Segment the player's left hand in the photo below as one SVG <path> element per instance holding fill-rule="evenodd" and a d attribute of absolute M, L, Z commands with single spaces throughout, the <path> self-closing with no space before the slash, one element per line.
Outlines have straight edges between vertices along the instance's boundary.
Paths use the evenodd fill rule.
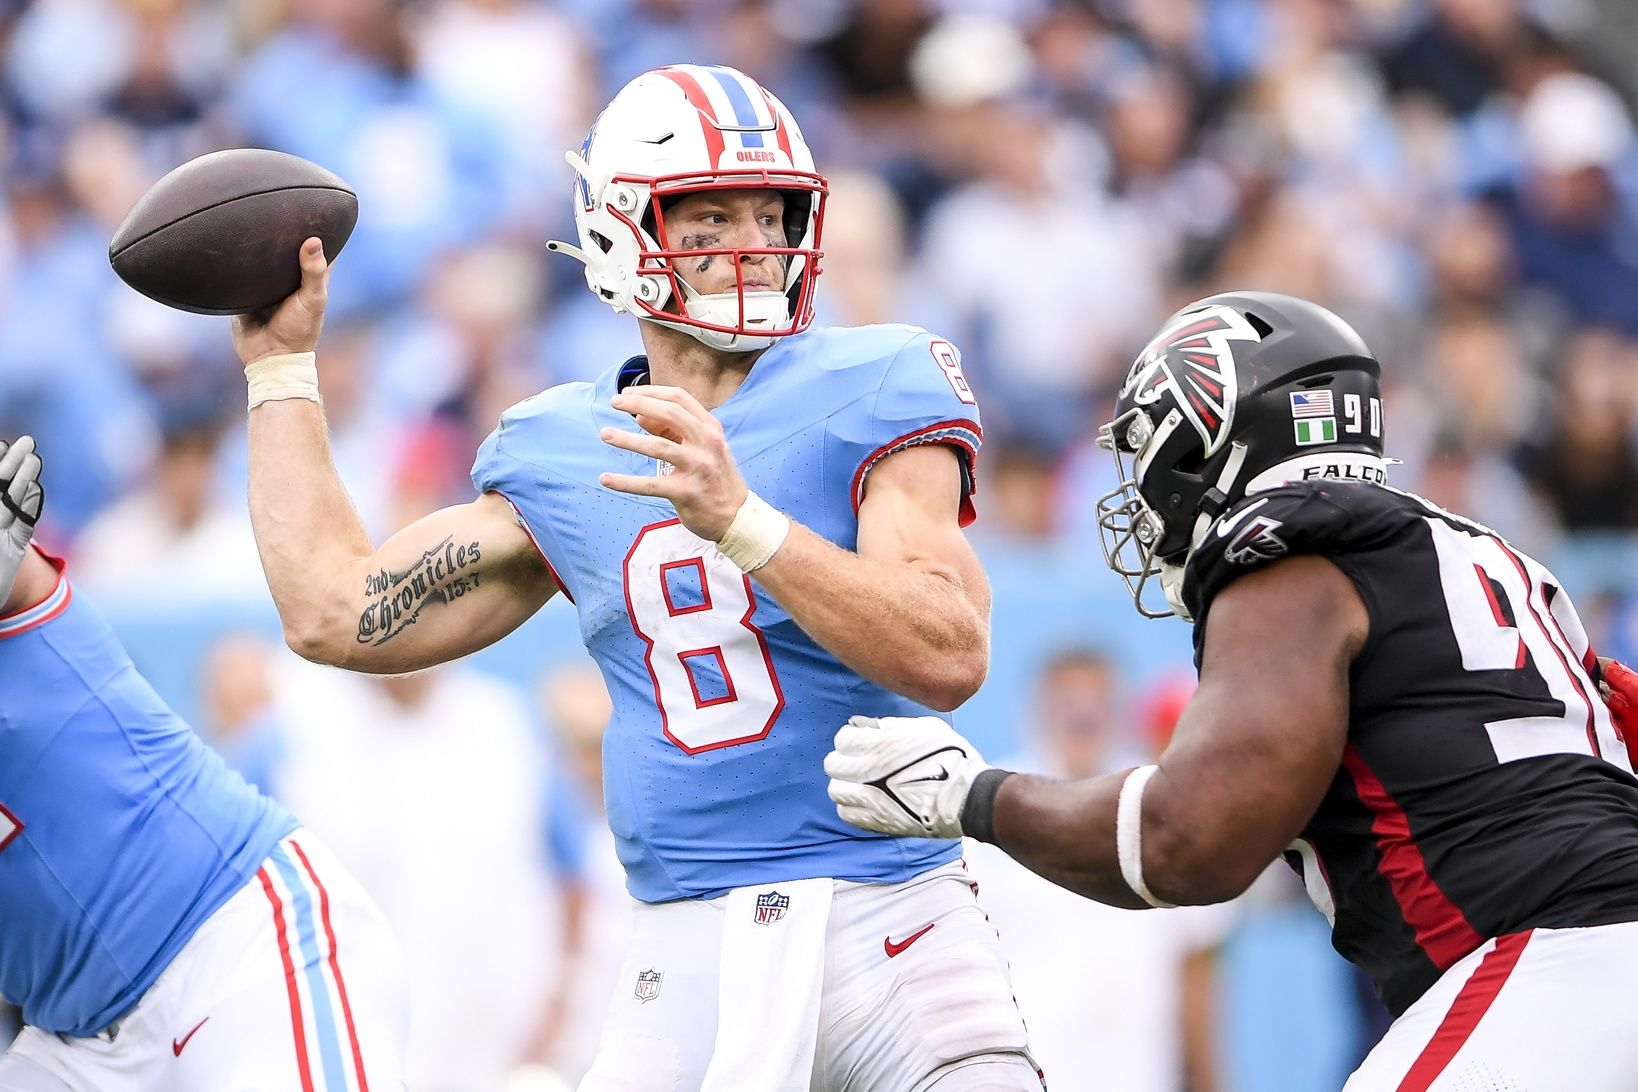
<path fill-rule="evenodd" d="M 733 458 L 720 423 L 687 391 L 673 386 L 639 386 L 616 394 L 610 402 L 615 409 L 633 414 L 643 432 L 629 432 L 605 426 L 599 436 L 611 446 L 661 460 L 673 467 L 670 473 L 651 475 L 603 473 L 599 480 L 605 487 L 636 495 L 663 497 L 671 502 L 685 528 L 711 543 L 723 538 L 749 492 Z"/>
<path fill-rule="evenodd" d="M 825 758 L 824 769 L 830 777 L 829 794 L 843 820 L 862 828 L 891 835 L 954 839 L 962 835 L 961 813 L 974 777 L 990 767 L 971 743 L 938 717 L 853 717 L 836 734 L 833 751 Z"/>
<path fill-rule="evenodd" d="M 26 555 L 33 532 L 43 509 L 44 491 L 40 481 L 43 465 L 32 438 L 25 435 L 9 446 L 0 441 L 0 605 L 9 598 L 18 572 Z"/>

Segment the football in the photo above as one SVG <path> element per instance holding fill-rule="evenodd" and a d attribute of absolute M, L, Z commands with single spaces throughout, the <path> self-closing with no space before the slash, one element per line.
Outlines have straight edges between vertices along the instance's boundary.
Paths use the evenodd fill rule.
<path fill-rule="evenodd" d="M 300 282 L 298 250 L 305 238 L 319 236 L 328 259 L 333 261 L 353 231 L 359 209 L 355 192 L 335 174 L 300 157 L 264 149 L 232 149 L 206 154 L 181 165 L 157 181 L 126 215 L 110 242 L 109 258 L 115 272 L 136 291 L 168 306 L 199 314 L 226 315 L 267 310 L 295 291 Z"/>

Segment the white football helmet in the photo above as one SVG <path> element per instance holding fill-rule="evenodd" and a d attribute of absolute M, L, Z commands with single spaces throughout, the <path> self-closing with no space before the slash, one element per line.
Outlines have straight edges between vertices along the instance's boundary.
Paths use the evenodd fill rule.
<path fill-rule="evenodd" d="M 649 71 L 627 84 L 600 114 L 580 151 L 565 156 L 577 175 L 575 216 L 580 246 L 554 241 L 547 248 L 573 256 L 585 265 L 588 285 L 615 310 L 688 333 L 707 345 L 726 352 L 765 349 L 774 339 L 802 332 L 812 322 L 826 187 L 792 115 L 780 101 L 743 73 L 723 66 L 676 65 Z M 667 233 L 664 202 L 692 192 L 748 188 L 775 188 L 785 197 L 785 247 L 680 249 Z M 741 276 L 734 291 L 699 294 L 675 272 L 676 258 L 726 255 Z M 776 255 L 787 271 L 783 290 L 745 291 L 741 258 L 760 254 Z"/>

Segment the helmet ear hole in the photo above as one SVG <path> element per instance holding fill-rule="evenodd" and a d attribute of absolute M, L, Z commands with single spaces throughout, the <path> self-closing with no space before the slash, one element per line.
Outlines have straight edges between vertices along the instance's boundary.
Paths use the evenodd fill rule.
<path fill-rule="evenodd" d="M 607 253 L 612 250 L 613 245 L 613 241 L 606 236 L 596 231 L 591 231 L 589 234 L 594 241 L 603 252 Z"/>
<path fill-rule="evenodd" d="M 1179 461 L 1177 468 L 1180 472 L 1194 476 L 1198 476 L 1204 472 L 1208 461 L 1204 448 L 1198 448 Z"/>

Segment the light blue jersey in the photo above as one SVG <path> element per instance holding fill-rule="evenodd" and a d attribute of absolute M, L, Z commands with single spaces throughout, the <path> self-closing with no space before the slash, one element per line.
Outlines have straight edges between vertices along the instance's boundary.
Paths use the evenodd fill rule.
<path fill-rule="evenodd" d="M 648 902 L 713 897 L 734 887 L 816 876 L 871 882 L 898 882 L 957 857 L 958 843 L 868 835 L 840 821 L 828 797 L 822 763 L 836 729 L 852 715 L 917 716 L 931 711 L 860 677 L 809 638 L 777 603 L 711 545 L 682 527 L 668 501 L 619 493 L 598 484 L 600 472 L 663 473 L 656 461 L 601 442 L 601 427 L 636 431 L 635 419 L 609 405 L 617 388 L 646 372 L 646 360 L 637 358 L 591 382 L 560 385 L 512 407 L 478 453 L 473 484 L 507 497 L 578 611 L 584 643 L 600 665 L 615 705 L 603 749 L 607 812 L 634 897 Z M 981 434 L 978 413 L 952 345 L 914 327 L 884 326 L 816 331 L 779 340 L 758 359 L 739 391 L 715 411 L 747 484 L 767 502 L 843 548 L 856 548 L 857 511 L 871 466 L 888 455 L 915 444 L 944 443 L 960 453 L 967 490 Z"/>
<path fill-rule="evenodd" d="M 292 817 L 229 770 L 143 681 L 106 622 L 61 579 L 44 603 L 0 621 L 0 995 L 21 1007 L 25 1021 L 49 1032 L 94 1035 L 135 1004 L 202 923 L 252 876 L 279 840 L 297 827 Z"/>

